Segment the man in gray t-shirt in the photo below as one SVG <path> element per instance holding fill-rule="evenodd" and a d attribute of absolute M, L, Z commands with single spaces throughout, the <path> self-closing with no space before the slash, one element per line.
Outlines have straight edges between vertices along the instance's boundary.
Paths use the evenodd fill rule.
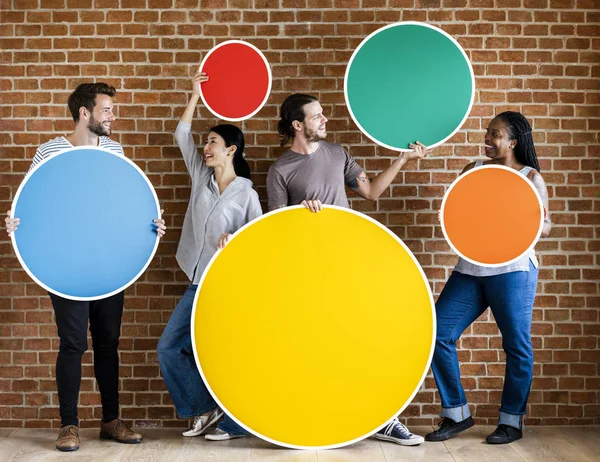
<path fill-rule="evenodd" d="M 381 173 L 372 179 L 368 178 L 365 172 L 339 144 L 325 142 L 327 118 L 323 114 L 323 110 L 317 99 L 311 96 L 302 94 L 293 94 L 286 99 L 281 106 L 278 130 L 281 136 L 281 146 L 292 140 L 291 148 L 281 155 L 269 170 L 267 180 L 268 205 L 269 211 L 286 206 L 302 204 L 314 212 L 321 210 L 323 204 L 349 207 L 345 185 L 362 197 L 373 201 L 378 199 L 407 161 L 411 159 L 422 158 L 426 155 L 427 149 L 422 143 L 410 144 L 412 151 L 402 153 Z M 424 441 L 423 437 L 413 434 L 395 418 L 375 434 L 376 438 L 407 446 L 418 445 Z"/>
<path fill-rule="evenodd" d="M 291 205 L 305 204 L 310 210 L 319 211 L 322 204 L 349 207 L 345 185 L 362 197 L 373 201 L 378 199 L 408 160 L 426 156 L 427 148 L 419 142 L 410 145 L 413 151 L 401 153 L 386 170 L 370 180 L 364 171 L 344 149 L 341 145 L 325 142 L 327 118 L 323 114 L 323 109 L 315 97 L 302 94 L 293 94 L 286 99 L 281 106 L 278 130 L 281 136 L 281 146 L 292 140 L 291 148 L 281 155 L 269 170 L 267 180 L 268 208 L 272 210 Z"/>

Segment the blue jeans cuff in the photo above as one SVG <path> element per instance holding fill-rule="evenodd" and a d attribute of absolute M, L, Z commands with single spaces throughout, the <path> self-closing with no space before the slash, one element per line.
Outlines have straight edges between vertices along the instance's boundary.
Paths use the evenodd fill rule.
<path fill-rule="evenodd" d="M 238 428 L 235 430 L 229 428 L 221 422 L 221 423 L 218 424 L 217 428 L 230 434 L 231 435 L 247 435 L 248 433 L 242 428 L 236 425 Z"/>
<path fill-rule="evenodd" d="M 202 409 L 191 410 L 189 409 L 185 409 L 181 411 L 178 409 L 176 409 L 176 414 L 178 418 L 185 419 L 195 418 L 196 417 L 212 411 L 218 406 L 212 405 Z"/>
<path fill-rule="evenodd" d="M 500 410 L 498 425 L 504 424 L 520 430 L 524 429 L 523 424 L 523 420 L 524 416 L 520 415 L 511 414 L 501 411 Z"/>
<path fill-rule="evenodd" d="M 444 417 L 452 419 L 455 422 L 459 422 L 464 420 L 470 417 L 471 415 L 468 404 L 463 404 L 465 405 L 449 408 L 442 408 L 441 417 L 445 418 Z"/>

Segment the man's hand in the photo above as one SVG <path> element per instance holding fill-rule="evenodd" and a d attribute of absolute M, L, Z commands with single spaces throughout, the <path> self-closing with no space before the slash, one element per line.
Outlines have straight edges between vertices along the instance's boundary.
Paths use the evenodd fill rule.
<path fill-rule="evenodd" d="M 316 213 L 322 210 L 323 209 L 323 205 L 320 200 L 316 199 L 318 200 L 305 200 L 300 204 L 307 208 L 311 211 Z"/>
<path fill-rule="evenodd" d="M 5 219 L 5 223 L 7 230 L 8 235 L 10 236 L 13 232 L 17 230 L 17 228 L 20 223 L 20 219 L 18 218 L 12 218 L 10 217 L 11 213 L 11 209 L 7 211 L 7 216 Z"/>
<path fill-rule="evenodd" d="M 164 219 L 160 218 L 158 218 L 153 220 L 153 221 L 156 225 L 156 231 L 159 236 L 159 238 L 161 238 L 165 235 L 166 231 L 167 228 L 166 228 Z M 161 217 L 164 212 L 163 208 L 162 210 L 160 211 L 161 215 Z"/>
<path fill-rule="evenodd" d="M 223 249 L 231 239 L 232 235 L 228 233 L 225 233 L 221 235 L 218 241 L 217 248 L 219 249 Z"/>
<path fill-rule="evenodd" d="M 404 153 L 406 160 L 419 159 L 423 158 L 432 151 L 418 141 L 416 141 L 416 144 L 411 143 L 409 146 L 412 150 L 412 151 Z"/>

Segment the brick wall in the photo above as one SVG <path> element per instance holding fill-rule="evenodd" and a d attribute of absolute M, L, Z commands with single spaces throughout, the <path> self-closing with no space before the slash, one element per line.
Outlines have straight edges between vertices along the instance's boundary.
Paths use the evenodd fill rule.
<path fill-rule="evenodd" d="M 77 84 L 96 79 L 118 87 L 115 138 L 123 144 L 127 155 L 146 171 L 163 204 L 169 230 L 149 270 L 127 292 L 120 350 L 122 415 L 140 425 L 180 426 L 159 373 L 155 349 L 160 333 L 188 282 L 173 258 L 189 194 L 189 180 L 172 135 L 189 95 L 190 79 L 206 51 L 224 39 L 246 39 L 265 52 L 274 73 L 272 94 L 260 114 L 242 124 L 247 138 L 247 151 L 260 199 L 266 200 L 265 179 L 269 165 L 281 152 L 276 134 L 277 106 L 291 92 L 302 91 L 318 95 L 329 118 L 330 140 L 343 144 L 373 174 L 389 165 L 392 154 L 367 141 L 354 126 L 343 101 L 343 77 L 350 54 L 366 35 L 383 25 L 402 20 L 424 21 L 443 28 L 458 40 L 472 60 L 477 82 L 477 95 L 469 119 L 453 139 L 427 159 L 409 164 L 377 203 L 352 199 L 353 207 L 377 219 L 402 237 L 416 255 L 438 294 L 456 260 L 444 240 L 435 216 L 445 189 L 466 163 L 481 155 L 484 128 L 493 115 L 509 108 L 523 112 L 533 124 L 542 171 L 549 188 L 553 226 L 551 237 L 538 244 L 541 266 L 532 330 L 536 363 L 528 413 L 529 424 L 600 424 L 599 290 L 600 150 L 600 2 L 596 0 L 56 0 L 1 0 L 1 42 L 0 210 L 7 211 L 38 144 L 72 129 L 65 101 Z M 0 426 L 58 427 L 54 369 L 58 341 L 49 299 L 21 269 L 4 232 L 0 236 Z M 504 372 L 501 338 L 493 321 L 486 313 L 462 338 L 463 381 L 476 418 L 481 423 L 495 424 Z M 83 426 L 96 425 L 101 413 L 90 352 L 85 354 L 80 411 Z M 430 424 L 437 420 L 439 401 L 431 375 L 405 414 L 411 424 Z M 203 106 L 193 129 L 202 133 L 215 121 Z"/>

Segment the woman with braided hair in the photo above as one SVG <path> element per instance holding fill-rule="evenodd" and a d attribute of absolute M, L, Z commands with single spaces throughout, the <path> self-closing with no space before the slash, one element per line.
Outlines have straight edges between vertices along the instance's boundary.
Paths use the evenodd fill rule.
<path fill-rule="evenodd" d="M 538 274 L 538 263 L 533 250 L 516 261 L 504 266 L 491 268 L 476 265 L 460 258 L 436 303 L 437 336 L 432 368 L 442 402 L 441 422 L 439 428 L 425 437 L 426 441 L 443 441 L 469 428 L 474 425 L 460 380 L 460 373 L 456 347 L 456 342 L 464 330 L 472 324 L 486 309 L 490 307 L 503 338 L 503 348 L 506 354 L 506 372 L 497 429 L 485 439 L 489 444 L 509 443 L 522 438 L 522 421 L 525 414 L 533 373 L 533 352 L 530 333 L 533 306 Z M 544 207 L 544 222 L 541 237 L 548 237 L 551 226 L 548 214 L 548 193 L 538 163 L 529 122 L 521 113 L 508 111 L 500 114 L 491 121 L 486 131 L 484 151 L 489 160 L 473 162 L 467 165 L 462 173 L 485 164 L 501 165 L 517 170 L 531 182 L 540 194 Z"/>

